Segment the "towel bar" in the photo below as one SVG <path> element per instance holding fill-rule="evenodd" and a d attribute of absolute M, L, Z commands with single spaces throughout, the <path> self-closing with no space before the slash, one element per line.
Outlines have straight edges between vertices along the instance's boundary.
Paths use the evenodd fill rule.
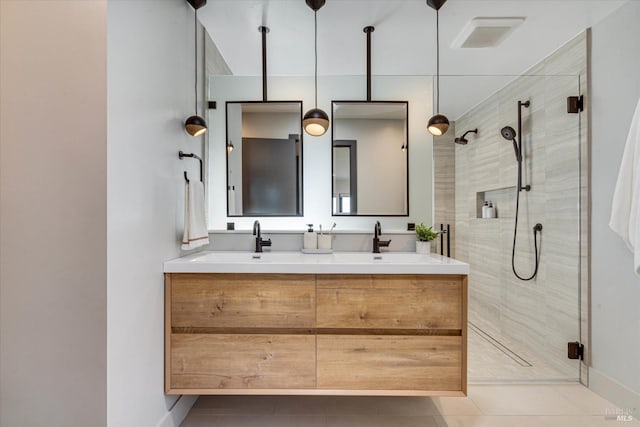
<path fill-rule="evenodd" d="M 200 181 L 203 182 L 203 162 L 201 158 L 197 155 L 192 153 L 184 153 L 183 151 L 179 151 L 178 155 L 181 160 L 185 157 L 194 158 L 198 160 L 200 164 Z M 189 181 L 186 170 L 185 172 L 184 170 L 184 177 L 188 184 Z"/>

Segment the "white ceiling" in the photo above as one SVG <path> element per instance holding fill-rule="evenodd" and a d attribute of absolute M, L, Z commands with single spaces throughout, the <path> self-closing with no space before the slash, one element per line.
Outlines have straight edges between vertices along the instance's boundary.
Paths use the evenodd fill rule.
<path fill-rule="evenodd" d="M 440 11 L 441 75 L 515 76 L 521 74 L 585 29 L 596 23 L 622 5 L 625 1 L 609 0 L 448 0 Z M 426 5 L 425 0 L 329 0 L 318 12 L 318 71 L 320 75 L 362 75 L 366 73 L 366 36 L 361 29 L 371 24 L 376 28 L 372 36 L 372 74 L 377 75 L 430 75 L 435 73 L 435 11 Z M 268 25 L 268 75 L 273 76 L 308 76 L 314 73 L 313 42 L 313 12 L 303 0 L 209 0 L 207 5 L 198 11 L 198 17 L 208 31 L 234 75 L 256 76 L 261 74 L 261 33 L 257 30 L 260 25 Z M 499 47 L 480 49 L 456 49 L 449 46 L 469 21 L 476 17 L 526 17 L 525 21 Z M 454 118 L 507 82 L 510 78 L 485 78 L 482 84 L 473 83 L 446 101 L 447 86 L 442 86 L 441 112 L 450 109 L 450 118 Z"/>

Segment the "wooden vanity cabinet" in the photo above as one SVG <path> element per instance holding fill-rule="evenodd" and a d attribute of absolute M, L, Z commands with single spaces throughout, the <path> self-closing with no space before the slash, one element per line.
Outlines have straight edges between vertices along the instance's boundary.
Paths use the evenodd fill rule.
<path fill-rule="evenodd" d="M 165 390 L 167 394 L 317 394 L 466 396 L 466 341 L 467 281 L 465 275 L 363 275 L 166 273 L 165 278 Z"/>

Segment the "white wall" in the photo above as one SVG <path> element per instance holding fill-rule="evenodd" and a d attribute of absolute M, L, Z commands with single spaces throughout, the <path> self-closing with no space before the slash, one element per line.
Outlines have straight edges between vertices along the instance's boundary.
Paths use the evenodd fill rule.
<path fill-rule="evenodd" d="M 227 153 L 228 167 L 227 180 L 228 178 L 228 186 L 232 188 L 234 192 L 228 192 L 228 199 L 230 204 L 228 210 L 231 215 L 237 212 L 242 212 L 243 207 L 242 202 L 242 119 L 241 104 L 230 104 L 228 107 L 229 115 L 227 122 L 228 126 L 227 133 L 228 143 L 231 142 L 234 147 L 232 153 Z"/>
<path fill-rule="evenodd" d="M 183 228 L 184 190 L 183 169 L 195 178 L 198 173 L 197 161 L 190 159 L 178 160 L 177 151 L 201 153 L 202 139 L 189 137 L 183 129 L 183 120 L 194 113 L 194 90 L 193 9 L 183 0 L 148 1 L 120 0 L 108 2 L 108 88 L 109 92 L 108 157 L 108 425 L 118 427 L 165 426 L 180 423 L 166 414 L 177 397 L 165 397 L 163 390 L 163 321 L 163 261 L 180 255 L 179 242 Z"/>
<path fill-rule="evenodd" d="M 298 113 L 254 113 L 242 112 L 242 136 L 246 138 L 261 138 L 288 139 L 290 134 L 300 134 L 302 130 L 301 127 L 300 117 Z"/>
<path fill-rule="evenodd" d="M 106 338 L 107 330 L 106 293 L 107 278 L 106 255 L 106 187 L 107 102 L 106 79 L 106 1 L 21 1 L 1 0 L 0 5 L 0 408 L 0 426 L 78 427 L 106 425 Z"/>
<path fill-rule="evenodd" d="M 630 0 L 626 5 L 593 28 L 592 33 L 592 197 L 592 261 L 591 265 L 592 323 L 592 380 L 604 376 L 617 382 L 636 393 L 636 408 L 640 411 L 640 370 L 638 364 L 640 357 L 640 280 L 633 272 L 633 256 L 622 241 L 608 227 L 613 192 L 622 155 L 633 112 L 640 96 L 640 57 L 638 50 L 640 35 L 640 2 Z M 591 382 L 592 387 L 596 387 L 596 391 L 604 391 L 597 386 L 601 381 Z"/>

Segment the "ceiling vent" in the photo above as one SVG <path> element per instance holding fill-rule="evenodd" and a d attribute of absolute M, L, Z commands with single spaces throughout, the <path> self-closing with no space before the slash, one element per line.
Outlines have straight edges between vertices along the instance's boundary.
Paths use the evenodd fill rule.
<path fill-rule="evenodd" d="M 524 17 L 477 17 L 470 20 L 453 42 L 451 48 L 489 48 L 496 47 L 506 39 L 525 19 Z"/>

